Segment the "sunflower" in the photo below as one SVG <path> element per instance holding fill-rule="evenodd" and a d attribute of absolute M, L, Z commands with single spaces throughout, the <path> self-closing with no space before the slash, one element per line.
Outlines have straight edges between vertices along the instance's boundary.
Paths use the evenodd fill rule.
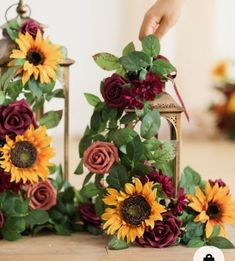
<path fill-rule="evenodd" d="M 163 219 L 161 213 L 165 212 L 165 207 L 160 204 L 156 202 L 157 190 L 152 188 L 154 182 L 146 182 L 143 186 L 139 179 L 135 177 L 134 184 L 128 183 L 125 184 L 125 192 L 120 191 L 120 192 L 115 189 L 111 188 L 107 188 L 108 195 L 105 196 L 103 200 L 105 204 L 113 207 L 106 208 L 105 212 L 102 216 L 102 218 L 105 222 L 102 229 L 107 229 L 107 234 L 113 235 L 117 232 L 118 239 L 125 239 L 126 237 L 127 242 L 132 242 L 137 238 L 135 237 L 141 238 L 143 235 L 146 227 L 154 228 L 155 221 Z"/>
<path fill-rule="evenodd" d="M 43 83 L 50 84 L 51 80 L 55 81 L 57 76 L 58 66 L 62 59 L 62 53 L 59 45 L 55 45 L 50 43 L 49 38 L 43 39 L 41 32 L 38 29 L 37 34 L 35 40 L 27 31 L 25 35 L 19 32 L 19 38 L 15 40 L 19 47 L 19 49 L 14 49 L 9 57 L 18 60 L 22 60 L 22 65 L 17 72 L 17 74 L 22 73 L 22 80 L 23 86 L 29 80 L 32 74 L 35 80 L 40 79 L 40 83 L 43 84 Z M 15 66 L 15 60 L 9 63 L 9 66 Z"/>
<path fill-rule="evenodd" d="M 226 236 L 226 231 L 224 226 L 226 223 L 231 224 L 235 224 L 235 201 L 232 200 L 230 195 L 229 188 L 226 186 L 220 187 L 217 182 L 212 187 L 208 181 L 205 187 L 205 195 L 198 186 L 196 188 L 195 195 L 187 195 L 187 198 L 191 201 L 188 206 L 199 213 L 194 220 L 196 222 L 206 223 L 205 230 L 207 239 L 210 237 L 213 231 L 214 226 L 219 225 L 220 227 L 220 236 Z"/>
<path fill-rule="evenodd" d="M 7 136 L 6 137 L 6 144 L 0 149 L 1 157 L 1 167 L 7 172 L 11 173 L 11 182 L 15 181 L 17 184 L 22 178 L 24 185 L 28 180 L 32 183 L 37 182 L 39 177 L 44 180 L 48 177 L 49 173 L 49 167 L 54 165 L 49 162 L 50 158 L 54 156 L 54 149 L 50 147 L 51 137 L 46 135 L 46 128 L 41 126 L 35 130 L 33 126 L 29 126 L 31 127 L 22 135 L 17 135 L 14 141 Z"/>
<path fill-rule="evenodd" d="M 213 68 L 212 73 L 212 75 L 219 78 L 226 78 L 228 73 L 228 62 L 225 60 L 220 62 Z"/>

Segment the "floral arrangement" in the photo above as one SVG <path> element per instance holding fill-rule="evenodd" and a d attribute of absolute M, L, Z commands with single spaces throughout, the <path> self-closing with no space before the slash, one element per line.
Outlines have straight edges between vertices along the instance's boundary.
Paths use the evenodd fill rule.
<path fill-rule="evenodd" d="M 35 119 L 35 113 L 43 108 L 44 102 L 49 101 L 53 98 L 63 98 L 63 89 L 55 88 L 56 80 L 60 78 L 60 63 L 64 57 L 64 48 L 58 45 L 52 44 L 48 37 L 46 37 L 43 29 L 38 23 L 31 19 L 27 19 L 23 23 L 19 17 L 9 23 L 3 34 L 14 46 L 8 58 L 9 63 L 1 77 L 0 106 L 0 237 L 7 240 L 18 240 L 22 235 L 35 234 L 42 230 L 49 230 L 59 234 L 68 234 L 80 228 L 76 223 L 78 211 L 75 207 L 75 190 L 69 183 L 64 181 L 61 167 L 57 167 L 50 161 L 56 153 L 51 146 L 51 138 L 47 133 L 47 129 L 57 126 L 62 116 L 62 111 L 49 111 L 42 115 L 40 119 Z M 50 178 L 50 174 L 58 173 L 54 179 Z"/>
<path fill-rule="evenodd" d="M 61 80 L 61 75 L 60 64 L 66 55 L 66 51 L 64 47 L 52 43 L 49 39 L 49 37 L 45 37 L 45 33 L 42 27 L 34 19 L 27 19 L 23 22 L 19 17 L 8 23 L 8 27 L 4 31 L 4 35 L 6 39 L 11 42 L 13 47 L 9 56 L 4 60 L 8 61 L 8 68 L 4 74 L 2 75 L 0 84 L 2 88 L 0 92 L 0 104 L 6 106 L 13 102 L 19 98 L 24 98 L 32 108 L 35 113 L 41 110 L 45 102 L 49 102 L 53 98 L 64 98 L 63 88 L 55 88 L 56 84 L 56 80 Z M 40 124 L 44 125 L 48 128 L 56 127 L 60 121 L 62 116 L 62 110 L 57 111 L 50 111 L 41 116 L 39 120 Z"/>
<path fill-rule="evenodd" d="M 216 121 L 218 129 L 228 137 L 234 140 L 235 136 L 235 86 L 234 71 L 233 73 L 234 67 L 233 63 L 227 61 L 223 61 L 218 63 L 213 70 L 213 76 L 215 80 L 215 89 L 220 92 L 223 96 L 223 102 L 219 103 L 215 103 L 211 105 L 210 110 L 214 113 L 216 117 Z"/>
<path fill-rule="evenodd" d="M 223 248 L 233 248 L 233 244 L 227 239 L 224 224 L 235 224 L 235 203 L 231 198 L 229 187 L 221 180 L 203 182 L 199 174 L 189 167 L 185 168 L 178 189 L 175 188 L 172 180 L 175 155 L 175 146 L 169 141 L 160 141 L 157 137 L 161 123 L 159 111 L 153 107 L 153 101 L 159 98 L 165 90 L 165 86 L 168 81 L 172 82 L 176 74 L 176 68 L 166 58 L 160 55 L 160 42 L 153 36 L 147 36 L 142 42 L 142 51 L 136 51 L 133 43 L 128 44 L 124 49 L 121 58 L 108 53 L 99 53 L 94 56 L 95 64 L 108 71 L 116 71 L 112 75 L 101 81 L 100 90 L 103 100 L 89 92 L 85 94 L 88 103 L 94 107 L 90 122 L 79 145 L 79 152 L 81 160 L 75 172 L 78 176 L 84 173 L 84 166 L 88 173 L 85 178 L 81 189 L 78 193 L 78 200 L 80 219 L 83 229 L 94 234 L 104 233 L 112 237 L 108 243 L 109 249 L 123 249 L 134 243 L 143 247 L 162 248 L 182 243 L 190 247 L 199 247 L 205 245 L 212 245 Z"/>

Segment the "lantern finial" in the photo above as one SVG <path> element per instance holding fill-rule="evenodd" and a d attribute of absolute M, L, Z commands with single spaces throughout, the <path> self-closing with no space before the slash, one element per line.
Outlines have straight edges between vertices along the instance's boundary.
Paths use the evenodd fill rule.
<path fill-rule="evenodd" d="M 25 4 L 25 0 L 20 0 L 16 9 L 17 12 L 20 17 L 23 18 L 27 16 L 28 8 L 29 7 Z"/>

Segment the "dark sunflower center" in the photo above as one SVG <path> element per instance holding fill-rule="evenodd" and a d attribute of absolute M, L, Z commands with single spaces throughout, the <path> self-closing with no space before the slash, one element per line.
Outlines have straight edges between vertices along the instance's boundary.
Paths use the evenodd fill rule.
<path fill-rule="evenodd" d="M 37 151 L 33 144 L 29 143 L 31 142 L 23 141 L 21 141 L 16 143 L 14 148 L 11 151 L 11 161 L 16 167 L 21 168 L 28 168 L 32 166 L 35 162 L 37 158 Z"/>
<path fill-rule="evenodd" d="M 220 217 L 221 216 L 221 212 L 219 206 L 213 203 L 212 203 L 210 204 L 209 204 L 208 208 L 206 212 L 206 213 L 210 218 L 214 218 L 216 219 Z"/>
<path fill-rule="evenodd" d="M 43 64 L 43 63 L 45 59 L 44 55 L 38 50 L 36 49 L 30 49 L 27 54 L 26 58 L 29 62 L 30 63 L 34 65 L 35 66 L 40 65 L 38 64 Z"/>
<path fill-rule="evenodd" d="M 151 212 L 151 208 L 147 201 L 146 201 L 144 197 L 140 196 L 133 196 L 124 200 L 123 205 L 121 211 L 124 221 L 128 223 L 129 224 L 134 225 L 136 226 L 141 224 L 141 222 L 148 218 Z"/>

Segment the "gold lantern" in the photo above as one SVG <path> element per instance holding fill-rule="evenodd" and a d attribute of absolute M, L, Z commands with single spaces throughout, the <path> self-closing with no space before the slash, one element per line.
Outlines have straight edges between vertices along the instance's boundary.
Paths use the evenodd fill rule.
<path fill-rule="evenodd" d="M 17 20 L 18 16 L 22 19 L 22 23 L 24 23 L 30 19 L 36 21 L 42 28 L 46 28 L 46 26 L 38 22 L 30 17 L 31 13 L 30 7 L 26 4 L 24 0 L 20 0 L 18 4 L 14 4 L 9 7 L 6 11 L 5 16 L 7 23 L 6 23 L 0 27 L 3 32 L 3 37 L 0 41 L 0 78 L 7 69 L 7 66 L 11 52 L 15 47 L 14 41 L 11 41 L 7 35 L 6 30 L 8 23 Z M 62 72 L 62 84 L 64 92 L 64 178 L 68 181 L 69 173 L 69 76 L 70 66 L 75 63 L 73 59 L 65 58 L 60 64 Z M 16 6 L 17 17 L 11 20 L 8 20 L 7 15 L 8 11 L 15 6 Z M 36 118 L 39 119 L 43 113 L 43 109 L 36 113 Z"/>
<path fill-rule="evenodd" d="M 164 92 L 160 97 L 160 98 L 155 100 L 152 105 L 154 109 L 158 109 L 161 115 L 161 117 L 165 118 L 169 124 L 170 130 L 170 137 L 171 141 L 175 143 L 175 147 L 176 155 L 174 161 L 174 171 L 173 180 L 175 191 L 175 193 L 177 193 L 180 175 L 180 159 L 181 137 L 181 115 L 183 111 L 183 108 L 179 106 L 176 102 L 168 93 Z"/>

